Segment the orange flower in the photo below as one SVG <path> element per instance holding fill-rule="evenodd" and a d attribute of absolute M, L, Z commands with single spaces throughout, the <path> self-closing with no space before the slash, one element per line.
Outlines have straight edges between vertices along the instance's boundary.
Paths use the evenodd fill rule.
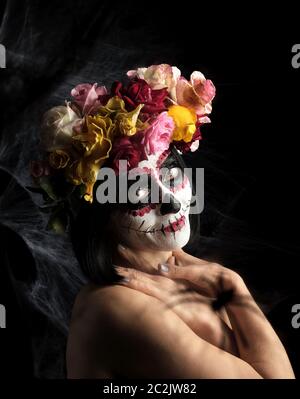
<path fill-rule="evenodd" d="M 172 105 L 168 111 L 168 115 L 172 117 L 175 123 L 175 128 L 173 134 L 172 140 L 177 141 L 183 140 L 185 142 L 189 142 L 191 141 L 196 130 L 196 126 L 197 118 L 196 114 L 194 111 L 182 106 L 176 105 Z"/>

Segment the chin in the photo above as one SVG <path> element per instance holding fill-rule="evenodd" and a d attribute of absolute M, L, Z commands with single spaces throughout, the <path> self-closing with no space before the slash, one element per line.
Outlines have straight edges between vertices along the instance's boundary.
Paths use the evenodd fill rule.
<path fill-rule="evenodd" d="M 178 231 L 175 235 L 175 239 L 174 237 L 167 238 L 157 243 L 158 247 L 160 247 L 160 250 L 172 251 L 183 247 L 188 243 L 190 236 L 190 231 L 186 232 L 183 232 L 178 234 Z"/>

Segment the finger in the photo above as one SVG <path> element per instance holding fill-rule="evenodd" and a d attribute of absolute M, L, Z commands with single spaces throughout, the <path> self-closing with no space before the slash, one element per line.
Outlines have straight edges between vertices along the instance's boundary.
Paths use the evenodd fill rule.
<path fill-rule="evenodd" d="M 114 268 L 118 275 L 125 277 L 129 277 L 129 275 L 133 273 L 131 268 L 119 266 L 114 264 Z"/>
<path fill-rule="evenodd" d="M 134 268 L 124 267 L 118 265 L 114 265 L 115 269 L 118 273 L 119 274 L 123 276 L 126 276 L 138 279 L 142 279 L 146 280 L 148 279 L 153 280 L 157 279 L 157 275 L 152 275 L 146 272 L 141 271 Z"/>
<path fill-rule="evenodd" d="M 178 266 L 174 264 L 168 263 L 163 263 L 159 264 L 159 271 L 164 275 L 166 275 L 170 278 L 183 278 L 188 280 L 191 279 L 196 280 L 199 275 L 199 270 L 200 268 L 196 265 L 191 265 L 183 267 L 184 266 Z"/>
<path fill-rule="evenodd" d="M 176 261 L 176 263 L 180 266 L 184 266 L 187 264 L 205 264 L 209 263 L 209 262 L 203 259 L 198 258 L 186 253 L 181 249 L 176 250 L 172 251 L 172 255 L 175 257 Z"/>
<path fill-rule="evenodd" d="M 191 263 L 189 259 L 188 254 L 183 251 L 182 249 L 180 249 L 172 251 L 172 255 L 174 256 L 176 260 L 176 264 L 179 266 L 183 266 L 188 263 Z M 194 263 L 193 261 L 192 263 Z"/>
<path fill-rule="evenodd" d="M 141 292 L 156 298 L 163 301 L 164 299 L 164 294 L 155 283 L 151 278 L 145 277 L 141 278 L 141 276 L 137 273 L 132 273 L 128 272 L 126 275 L 126 271 L 124 274 L 125 278 L 116 284 L 120 284 Z"/>
<path fill-rule="evenodd" d="M 168 259 L 166 263 L 177 266 L 184 266 L 188 263 L 191 264 L 196 262 L 190 262 L 192 261 L 181 263 L 183 262 L 178 262 L 178 261 L 174 255 L 171 255 Z M 171 253 L 174 254 L 174 251 Z"/>
<path fill-rule="evenodd" d="M 209 267 L 199 265 L 194 265 L 180 266 L 169 264 L 159 264 L 159 270 L 161 274 L 171 279 L 181 279 L 189 282 L 193 288 L 202 294 L 211 296 L 213 291 L 212 287 L 216 286 L 215 285 L 215 275 L 212 274 Z"/>
<path fill-rule="evenodd" d="M 175 265 L 175 255 L 174 257 L 173 255 L 169 257 L 167 261 L 168 264 Z"/>

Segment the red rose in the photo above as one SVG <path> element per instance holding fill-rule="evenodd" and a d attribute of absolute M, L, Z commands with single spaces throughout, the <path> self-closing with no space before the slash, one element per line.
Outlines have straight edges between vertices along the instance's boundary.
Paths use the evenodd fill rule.
<path fill-rule="evenodd" d="M 144 104 L 144 106 L 140 112 L 147 114 L 159 113 L 164 111 L 167 109 L 164 103 L 169 91 L 165 88 L 157 90 L 153 90 L 144 79 L 135 79 L 130 82 L 126 88 L 121 82 L 117 81 L 113 83 L 111 90 L 111 95 L 121 97 L 125 103 L 127 111 L 130 111 L 134 109 L 140 104 Z"/>
<path fill-rule="evenodd" d="M 143 139 L 143 134 L 138 133 L 133 136 L 125 136 L 116 138 L 113 143 L 113 147 L 110 154 L 110 164 L 117 174 L 119 173 L 119 160 L 127 160 L 127 170 L 137 167 L 138 163 L 146 158 L 144 147 L 141 143 L 142 137 Z"/>

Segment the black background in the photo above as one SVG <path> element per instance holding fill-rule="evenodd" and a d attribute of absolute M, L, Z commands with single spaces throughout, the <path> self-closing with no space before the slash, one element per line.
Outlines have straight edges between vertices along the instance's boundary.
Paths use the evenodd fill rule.
<path fill-rule="evenodd" d="M 204 3 L 184 2 L 178 5 L 169 2 L 149 3 L 94 1 L 9 1 L 0 3 L 0 22 L 2 17 L 2 41 L 8 50 L 7 68 L 1 71 L 0 106 L 2 127 L 6 126 L 13 115 L 17 115 L 70 73 L 79 76 L 80 64 L 89 61 L 89 50 L 93 49 L 93 55 L 101 52 L 100 39 L 113 47 L 116 52 L 128 49 L 143 54 L 150 64 L 165 62 L 178 66 L 186 77 L 194 70 L 200 70 L 216 84 L 217 94 L 213 104 L 212 125 L 203 129 L 203 151 L 211 152 L 217 167 L 225 172 L 226 179 L 233 179 L 243 190 L 230 214 L 241 220 L 257 243 L 256 251 L 240 269 L 246 280 L 259 292 L 279 292 L 283 297 L 270 314 L 270 319 L 285 343 L 297 375 L 300 371 L 299 354 L 300 331 L 291 327 L 291 305 L 300 303 L 299 288 L 299 228 L 300 224 L 298 162 L 299 158 L 298 133 L 300 70 L 292 67 L 292 46 L 300 41 L 293 9 L 279 6 L 263 10 L 258 4 L 221 6 L 216 2 L 209 7 Z M 32 376 L 28 322 L 22 318 L 22 312 L 4 266 L 0 264 L 0 303 L 6 304 L 9 325 L 6 330 L 0 330 L 1 365 L 8 376 Z M 25 260 L 21 243 L 15 243 L 19 251 L 13 262 L 23 268 L 31 259 Z M 139 60 L 132 55 L 123 63 L 130 69 L 140 65 Z M 1 243 L 15 242 L 16 238 L 3 231 Z M 16 55 L 17 42 L 22 37 L 28 45 L 19 47 Z M 1 190 L 5 187 L 5 177 L 1 177 Z M 235 256 L 239 258 L 239 248 Z"/>

